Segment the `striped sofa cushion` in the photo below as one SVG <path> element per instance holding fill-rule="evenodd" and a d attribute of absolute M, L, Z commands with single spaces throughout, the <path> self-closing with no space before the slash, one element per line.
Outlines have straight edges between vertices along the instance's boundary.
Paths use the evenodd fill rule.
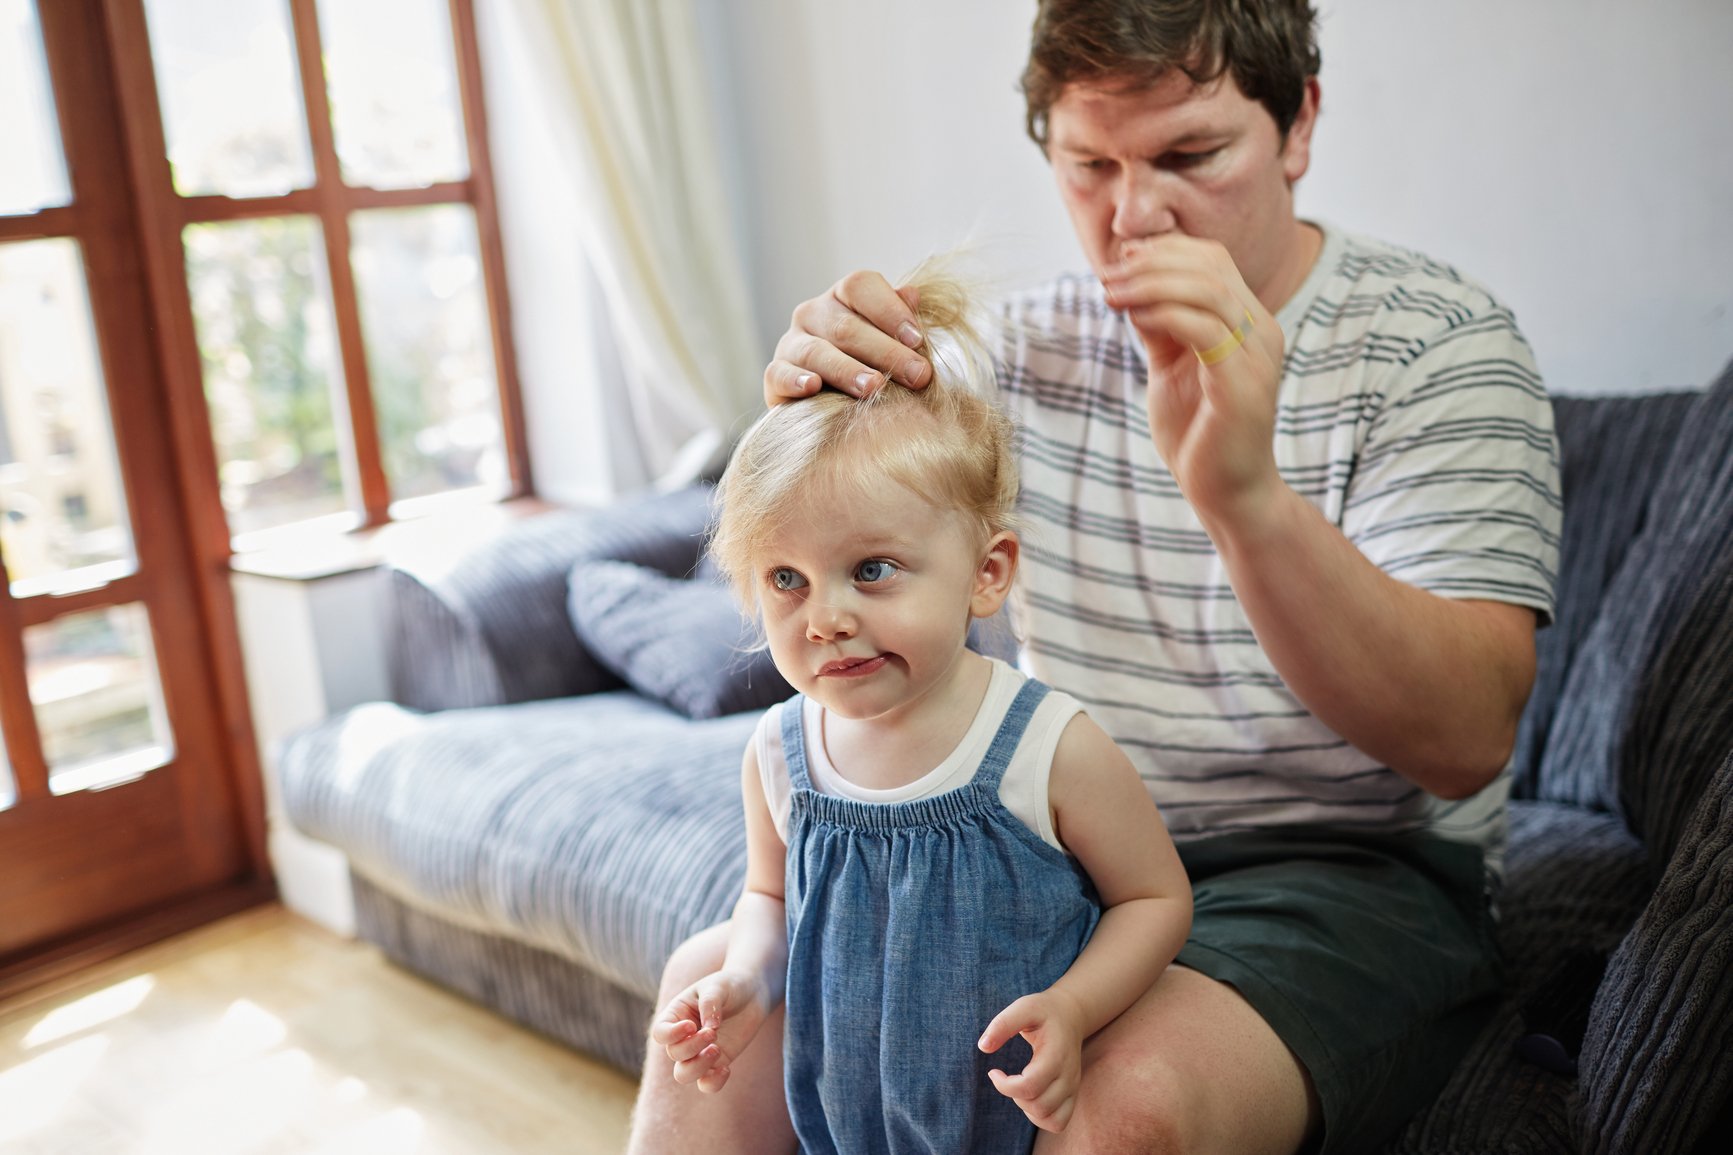
<path fill-rule="evenodd" d="M 354 871 L 393 895 L 461 927 L 511 938 L 578 962 L 624 990 L 653 997 L 663 962 L 683 938 L 727 916 L 743 882 L 745 837 L 739 785 L 741 756 L 758 716 L 755 712 L 696 722 L 626 691 L 614 691 L 570 699 L 421 715 L 384 702 L 366 705 L 290 738 L 280 758 L 287 814 L 302 832 L 343 849 Z"/>

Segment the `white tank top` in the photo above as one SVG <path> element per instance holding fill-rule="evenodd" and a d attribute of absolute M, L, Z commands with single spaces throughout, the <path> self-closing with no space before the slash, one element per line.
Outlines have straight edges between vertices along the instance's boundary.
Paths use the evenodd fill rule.
<path fill-rule="evenodd" d="M 962 787 L 972 780 L 1015 696 L 1028 677 L 999 659 L 989 659 L 992 665 L 990 683 L 973 723 L 958 744 L 940 764 L 906 786 L 889 789 L 869 789 L 850 782 L 832 765 L 821 740 L 825 710 L 809 697 L 804 701 L 803 732 L 807 737 L 807 761 L 810 780 L 816 791 L 871 804 L 893 804 L 936 796 Z M 1067 723 L 1083 709 L 1076 699 L 1055 689 L 1039 703 L 1000 783 L 1001 804 L 1050 845 L 1065 852 L 1056 834 L 1049 796 L 1050 768 L 1056 748 Z M 781 715 L 785 704 L 777 704 L 764 714 L 752 739 L 764 791 L 778 833 L 786 843 L 792 790 L 781 740 Z"/>

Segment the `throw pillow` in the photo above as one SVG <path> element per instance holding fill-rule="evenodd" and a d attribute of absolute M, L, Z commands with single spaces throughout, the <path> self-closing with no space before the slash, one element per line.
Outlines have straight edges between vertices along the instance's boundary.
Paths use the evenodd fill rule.
<path fill-rule="evenodd" d="M 579 562 L 570 572 L 568 603 L 574 632 L 594 658 L 642 694 L 696 720 L 767 707 L 792 695 L 793 691 L 774 666 L 766 650 L 749 651 L 753 637 L 728 588 L 714 581 L 674 578 L 652 568 L 619 561 L 595 560 Z"/>
<path fill-rule="evenodd" d="M 1551 739 L 1554 712 L 1576 654 L 1601 612 L 1603 595 L 1643 527 L 1649 502 L 1686 414 L 1702 398 L 1698 391 L 1621 397 L 1553 398 L 1564 505 L 1553 625 L 1537 634 L 1537 678 L 1518 735 L 1513 780 L 1513 796 L 1590 804 L 1600 809 L 1613 809 L 1610 795 L 1595 796 L 1594 784 L 1537 780 L 1541 758 Z"/>
<path fill-rule="evenodd" d="M 1601 599 L 1601 610 L 1575 657 L 1559 697 L 1539 772 L 1540 797 L 1600 808 L 1615 807 L 1643 753 L 1636 735 L 1645 714 L 1659 703 L 1656 670 L 1659 657 L 1681 630 L 1713 624 L 1691 621 L 1690 608 L 1733 551 L 1733 458 L 1733 365 L 1700 397 L 1686 416 L 1650 502 L 1648 519 Z M 1642 741 L 1655 740 L 1651 729 Z"/>

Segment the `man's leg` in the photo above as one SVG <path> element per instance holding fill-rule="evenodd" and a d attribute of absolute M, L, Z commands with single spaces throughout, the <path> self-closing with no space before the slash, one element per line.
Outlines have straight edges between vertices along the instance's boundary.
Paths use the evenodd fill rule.
<path fill-rule="evenodd" d="M 1035 1155 L 1168 1155 L 1295 1155 L 1318 1130 L 1322 1116 L 1311 1080 L 1298 1060 L 1264 1020 L 1232 986 L 1174 964 L 1139 1001 L 1090 1039 L 1084 1048 L 1084 1072 L 1075 1111 L 1064 1133 L 1039 1135 Z"/>
<path fill-rule="evenodd" d="M 786 1105 L 782 1067 L 783 1011 L 779 1008 L 766 1022 L 744 1054 L 734 1061 L 728 1083 L 714 1095 L 674 1083 L 669 1059 L 662 1047 L 650 1042 L 628 1143 L 628 1155 L 704 1151 L 708 1155 L 769 1155 L 795 1151 L 797 1145 Z M 688 985 L 721 967 L 726 952 L 728 923 L 702 931 L 678 947 L 666 966 L 657 1000 L 658 1010 Z"/>

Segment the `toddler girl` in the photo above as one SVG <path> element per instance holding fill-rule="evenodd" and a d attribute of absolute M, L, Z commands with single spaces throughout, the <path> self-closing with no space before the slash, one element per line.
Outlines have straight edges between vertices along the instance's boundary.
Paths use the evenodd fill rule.
<path fill-rule="evenodd" d="M 773 659 L 798 696 L 767 713 L 742 759 L 749 863 L 722 969 L 685 990 L 660 1013 L 651 1037 L 666 1048 L 677 1080 L 715 1093 L 778 1001 L 786 1000 L 785 1077 L 792 1123 L 807 1153 L 1027 1152 L 1037 1127 L 1063 1129 L 1078 1091 L 1083 1040 L 1142 996 L 1179 950 L 1190 926 L 1191 896 L 1186 876 L 1154 804 L 1128 759 L 1072 699 L 964 646 L 972 619 L 991 617 L 1010 595 L 1020 554 L 1011 518 L 1018 490 L 1009 422 L 987 399 L 992 378 L 957 283 L 930 273 L 915 281 L 923 330 L 957 343 L 934 357 L 935 381 L 918 392 L 891 383 L 865 402 L 830 391 L 773 408 L 744 437 L 722 482 L 712 553 L 747 605 L 756 605 Z"/>

